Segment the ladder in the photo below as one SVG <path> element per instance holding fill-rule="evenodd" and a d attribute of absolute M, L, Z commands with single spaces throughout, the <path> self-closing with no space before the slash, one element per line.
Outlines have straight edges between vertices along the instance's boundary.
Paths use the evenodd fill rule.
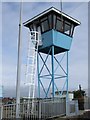
<path fill-rule="evenodd" d="M 28 97 L 30 100 L 30 98 L 34 99 L 35 95 L 35 82 L 36 78 L 37 64 L 37 58 L 38 48 L 40 41 L 40 37 L 39 32 L 35 31 L 30 31 L 29 39 L 30 38 L 28 41 L 28 53 L 27 58 L 26 73 L 26 85 L 30 86 L 29 87 L 29 93 Z"/>

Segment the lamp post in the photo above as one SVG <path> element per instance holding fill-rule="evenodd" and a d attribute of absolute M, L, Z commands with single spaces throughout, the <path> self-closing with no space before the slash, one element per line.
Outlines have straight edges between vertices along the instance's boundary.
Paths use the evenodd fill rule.
<path fill-rule="evenodd" d="M 19 26 L 19 30 L 18 43 L 18 53 L 17 66 L 17 77 L 16 90 L 16 118 L 19 118 L 20 106 L 20 82 L 21 68 L 21 58 L 22 44 L 22 1 L 20 4 L 20 15 Z"/>

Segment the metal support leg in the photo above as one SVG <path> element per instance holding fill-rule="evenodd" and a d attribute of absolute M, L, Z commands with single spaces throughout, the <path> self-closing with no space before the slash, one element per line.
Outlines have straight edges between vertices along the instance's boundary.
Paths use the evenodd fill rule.
<path fill-rule="evenodd" d="M 67 101 L 68 99 L 68 50 L 67 52 Z"/>
<path fill-rule="evenodd" d="M 38 77 L 38 96 L 40 99 L 40 82 L 39 69 L 39 52 L 37 55 L 37 65 Z"/>
<path fill-rule="evenodd" d="M 54 84 L 54 46 L 52 46 L 52 54 L 51 59 L 52 57 L 52 64 L 51 62 L 52 66 L 52 94 L 53 100 L 55 95 Z"/>
<path fill-rule="evenodd" d="M 66 82 L 67 80 L 66 87 L 67 94 L 66 97 L 66 115 L 69 116 L 69 104 L 68 91 L 68 50 L 67 52 L 67 75 Z"/>
<path fill-rule="evenodd" d="M 41 86 L 42 87 L 45 94 L 45 98 L 49 97 L 48 96 L 49 89 L 51 85 L 52 81 L 51 82 L 48 88 L 48 90 L 45 90 L 45 88 L 42 82 L 41 77 L 42 77 L 41 74 L 45 66 L 48 72 L 50 74 L 45 76 L 51 76 L 50 80 L 51 78 L 52 80 L 52 75 L 46 63 L 47 60 L 50 54 L 51 48 L 50 48 L 45 60 L 43 58 L 41 54 L 40 53 L 39 51 L 38 56 L 37 62 L 38 60 L 37 66 L 38 64 L 37 68 L 38 66 L 38 89 L 39 93 L 38 91 L 39 95 L 40 98 L 40 91 L 41 93 L 40 88 L 40 84 Z M 43 65 L 40 69 L 39 71 L 39 58 L 42 60 L 43 64 Z"/>

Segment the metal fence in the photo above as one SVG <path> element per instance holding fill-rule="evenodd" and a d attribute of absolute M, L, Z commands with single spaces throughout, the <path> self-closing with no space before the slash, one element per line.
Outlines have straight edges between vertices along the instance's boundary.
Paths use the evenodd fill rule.
<path fill-rule="evenodd" d="M 74 116 L 79 114 L 78 105 L 78 101 L 76 100 L 72 100 L 74 101 L 70 101 L 69 104 L 69 116 Z"/>
<path fill-rule="evenodd" d="M 37 106 L 38 108 L 38 102 L 33 102 L 34 107 L 32 109 L 32 102 L 28 102 L 30 103 L 23 103 L 19 105 L 18 105 L 20 109 L 20 112 L 19 117 L 25 119 L 26 118 L 30 119 L 28 118 L 33 119 L 31 118 L 35 119 L 39 117 L 38 115 L 38 111 Z M 6 118 L 11 119 L 16 118 L 16 104 L 10 104 L 8 105 L 3 105 L 2 107 L 3 111 L 2 118 Z"/>
<path fill-rule="evenodd" d="M 66 104 L 66 100 L 64 99 L 53 99 L 55 100 L 49 99 L 45 99 L 41 100 L 34 100 L 30 101 L 32 100 L 26 102 L 22 102 L 19 106 L 20 110 L 19 118 L 20 116 L 21 120 L 37 120 L 41 119 L 39 120 L 44 120 L 58 116 L 66 115 L 69 116 L 78 115 L 79 111 L 78 110 L 78 102 L 77 100 L 71 101 L 70 100 L 66 106 Z M 0 116 L 1 114 L 0 118 L 4 118 L 11 119 L 16 118 L 16 104 L 6 104 L 8 105 L 4 105 L 0 106 Z M 69 114 L 67 115 L 66 112 L 66 107 L 68 105 L 69 105 L 68 110 L 69 110 Z"/>
<path fill-rule="evenodd" d="M 20 111 L 20 118 L 24 119 L 24 120 L 28 118 L 28 120 L 32 120 L 43 119 L 43 120 L 48 118 L 53 117 L 58 115 L 59 116 L 66 113 L 66 104 L 65 100 L 54 100 L 56 101 L 50 100 L 38 100 L 40 101 L 35 101 L 31 102 L 31 101 L 27 103 L 26 102 L 19 105 Z M 1 111 L 3 111 L 2 116 L 2 118 L 6 118 L 11 119 L 16 118 L 16 104 L 10 104 L 8 105 L 4 105 L 1 107 Z"/>
<path fill-rule="evenodd" d="M 50 118 L 51 117 L 65 115 L 66 113 L 66 101 L 62 99 L 58 100 L 58 99 L 54 101 L 53 100 L 51 101 L 47 101 L 41 102 L 41 118 Z"/>
<path fill-rule="evenodd" d="M 44 99 L 42 100 L 35 100 L 27 102 L 22 102 L 19 106 L 20 110 L 20 114 L 19 115 L 21 119 L 22 120 L 27 120 L 28 117 L 28 120 L 45 120 L 45 119 L 54 117 L 63 115 L 67 115 L 66 112 L 66 100 L 64 99 L 53 99 L 55 100 L 49 99 Z M 2 105 L 1 103 L 0 108 L 0 119 L 4 118 L 11 119 L 16 118 L 16 104 L 10 104 Z M 73 100 L 75 101 L 69 101 L 68 106 L 69 104 L 69 109 L 68 107 L 69 112 L 69 116 L 71 116 L 78 115 L 81 110 L 80 107 L 81 109 L 80 105 L 79 105 L 77 100 Z M 88 109 L 88 103 L 87 99 L 85 100 L 84 101 L 84 105 L 82 104 L 80 104 L 84 106 L 82 110 Z"/>
<path fill-rule="evenodd" d="M 2 106 L 0 104 L 0 120 L 2 119 Z"/>

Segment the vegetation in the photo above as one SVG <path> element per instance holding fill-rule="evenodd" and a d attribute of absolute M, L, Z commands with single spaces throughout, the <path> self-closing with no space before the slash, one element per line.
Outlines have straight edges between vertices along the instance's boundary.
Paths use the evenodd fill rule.
<path fill-rule="evenodd" d="M 74 99 L 77 99 L 78 101 L 79 106 L 79 110 L 84 110 L 84 101 L 85 91 L 83 90 L 81 90 L 81 85 L 79 85 L 79 90 L 75 91 L 74 92 Z"/>

